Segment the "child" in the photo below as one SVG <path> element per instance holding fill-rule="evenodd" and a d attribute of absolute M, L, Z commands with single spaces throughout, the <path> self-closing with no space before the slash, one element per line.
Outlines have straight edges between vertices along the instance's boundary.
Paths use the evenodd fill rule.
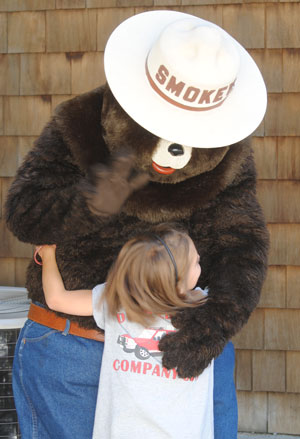
<path fill-rule="evenodd" d="M 159 341 L 163 335 L 175 330 L 170 321 L 170 317 L 181 308 L 199 306 L 206 301 L 205 293 L 200 289 L 193 290 L 201 273 L 200 258 L 192 241 L 187 234 L 168 228 L 158 228 L 156 233 L 142 236 L 132 239 L 124 245 L 108 275 L 106 284 L 98 285 L 92 290 L 66 291 L 56 263 L 55 254 L 55 246 L 44 246 L 38 249 L 39 253 L 43 260 L 43 287 L 47 304 L 53 310 L 78 315 L 93 315 L 98 326 L 105 330 L 105 342 L 95 420 L 93 438 L 126 439 L 130 438 L 157 439 L 169 438 L 176 439 L 213 439 L 213 363 L 197 378 L 184 380 L 177 377 L 175 370 L 167 370 L 162 367 L 161 354 L 158 348 Z"/>

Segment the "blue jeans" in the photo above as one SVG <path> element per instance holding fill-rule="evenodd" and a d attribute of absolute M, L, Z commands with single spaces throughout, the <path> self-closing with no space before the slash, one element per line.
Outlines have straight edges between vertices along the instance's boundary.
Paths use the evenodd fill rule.
<path fill-rule="evenodd" d="M 232 342 L 229 342 L 225 347 L 221 355 L 215 359 L 214 366 L 214 439 L 237 439 L 238 419 L 238 413 L 236 391 L 234 381 L 235 351 Z"/>
<path fill-rule="evenodd" d="M 68 334 L 68 327 L 63 333 L 36 323 L 28 319 L 21 331 L 15 351 L 13 370 L 13 388 L 16 407 L 21 431 L 22 439 L 91 439 L 92 435 L 100 369 L 104 343 L 78 337 Z M 230 342 L 214 363 L 214 401 L 215 439 L 237 439 L 237 409 L 235 389 L 233 380 L 234 360 L 234 348 Z"/>
<path fill-rule="evenodd" d="M 21 431 L 22 439 L 90 439 L 92 435 L 100 369 L 104 343 L 75 336 L 68 334 L 68 327 L 63 333 L 36 323 L 28 319 L 20 333 L 16 347 L 13 368 L 13 388 L 16 407 Z"/>

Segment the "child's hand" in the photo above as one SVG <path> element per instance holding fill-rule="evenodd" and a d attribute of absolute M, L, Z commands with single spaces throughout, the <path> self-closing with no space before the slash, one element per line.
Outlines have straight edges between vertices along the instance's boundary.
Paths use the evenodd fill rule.
<path fill-rule="evenodd" d="M 39 255 L 43 261 L 48 260 L 46 259 L 55 257 L 56 245 L 54 244 L 52 245 L 47 245 L 37 246 L 35 250 L 34 258 L 36 262 L 40 265 L 42 265 L 42 263 L 37 260 L 36 256 Z"/>
<path fill-rule="evenodd" d="M 56 245 L 54 244 L 52 245 L 44 245 L 36 247 L 37 252 L 41 257 L 43 259 L 50 255 L 50 256 L 55 255 L 56 247 Z"/>

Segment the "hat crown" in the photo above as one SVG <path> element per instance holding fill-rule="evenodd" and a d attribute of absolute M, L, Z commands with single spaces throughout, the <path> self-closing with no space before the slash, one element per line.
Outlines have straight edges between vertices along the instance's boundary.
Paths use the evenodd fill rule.
<path fill-rule="evenodd" d="M 156 70 L 162 63 L 178 80 L 182 80 L 189 84 L 205 89 L 216 89 L 229 84 L 234 81 L 237 76 L 239 68 L 239 55 L 234 44 L 227 35 L 223 33 L 216 27 L 205 25 L 194 19 L 184 19 L 173 22 L 163 30 L 156 42 L 151 49 L 148 56 L 148 67 L 150 72 Z"/>

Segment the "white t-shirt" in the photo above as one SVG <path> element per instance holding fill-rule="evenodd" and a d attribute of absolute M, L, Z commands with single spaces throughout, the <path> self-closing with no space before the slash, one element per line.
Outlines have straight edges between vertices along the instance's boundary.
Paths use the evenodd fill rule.
<path fill-rule="evenodd" d="M 105 341 L 95 419 L 93 439 L 213 439 L 213 363 L 196 379 L 179 379 L 175 370 L 166 370 L 162 365 L 162 354 L 158 349 L 158 342 L 165 333 L 176 331 L 167 316 L 158 317 L 153 325 L 148 328 L 128 321 L 124 312 L 119 312 L 116 318 L 109 316 L 104 301 L 99 308 L 99 300 L 104 289 L 104 285 L 98 285 L 93 290 L 93 305 L 95 321 L 100 328 L 105 330 Z"/>

